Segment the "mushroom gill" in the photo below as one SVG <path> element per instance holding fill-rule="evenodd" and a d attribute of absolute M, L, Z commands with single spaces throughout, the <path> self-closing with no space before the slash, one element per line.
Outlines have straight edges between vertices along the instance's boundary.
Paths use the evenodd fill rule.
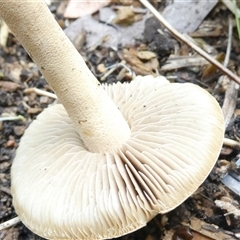
<path fill-rule="evenodd" d="M 23 223 L 34 232 L 43 237 L 53 239 L 97 239 L 117 237 L 135 230 L 143 226 L 158 213 L 166 213 L 179 205 L 195 191 L 208 175 L 216 161 L 222 145 L 224 124 L 220 107 L 213 97 L 204 90 L 192 84 L 185 84 L 169 83 L 165 78 L 138 77 L 130 83 L 106 85 L 104 89 L 119 109 L 128 123 L 131 131 L 130 137 L 122 146 L 104 153 L 94 153 L 89 151 L 82 140 L 63 106 L 59 104 L 49 107 L 43 111 L 27 130 L 21 141 L 12 169 L 12 191 L 15 209 Z"/>

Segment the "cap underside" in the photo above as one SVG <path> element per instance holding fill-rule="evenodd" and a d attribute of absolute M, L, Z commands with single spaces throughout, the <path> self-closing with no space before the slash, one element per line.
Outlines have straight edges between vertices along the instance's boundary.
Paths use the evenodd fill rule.
<path fill-rule="evenodd" d="M 143 226 L 158 213 L 165 213 L 176 207 L 194 192 L 204 180 L 213 167 L 221 149 L 224 125 L 221 110 L 216 101 L 204 90 L 192 84 L 171 84 L 164 80 L 143 77 L 137 79 L 129 84 L 117 84 L 105 87 L 106 91 L 123 114 L 131 129 L 131 135 L 129 139 L 123 146 L 106 153 L 91 153 L 85 147 L 66 112 L 61 104 L 57 104 L 44 110 L 26 131 L 22 138 L 12 168 L 12 191 L 15 209 L 23 223 L 34 232 L 46 238 L 55 239 L 92 239 L 113 238 L 133 231 Z"/>

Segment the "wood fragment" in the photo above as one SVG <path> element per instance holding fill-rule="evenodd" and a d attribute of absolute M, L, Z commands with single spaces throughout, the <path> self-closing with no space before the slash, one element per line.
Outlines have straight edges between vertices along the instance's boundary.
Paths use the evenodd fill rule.
<path fill-rule="evenodd" d="M 0 231 L 4 230 L 5 229 L 9 228 L 20 222 L 20 219 L 18 217 L 14 217 L 16 218 L 11 219 L 0 224 Z"/>
<path fill-rule="evenodd" d="M 234 140 L 226 138 L 224 138 L 223 143 L 223 145 L 227 146 L 240 150 L 240 143 Z"/>
<path fill-rule="evenodd" d="M 166 71 L 178 69 L 187 67 L 196 66 L 202 66 L 207 64 L 208 63 L 204 58 L 200 56 L 195 56 L 195 55 L 193 56 L 170 56 L 165 64 L 165 65 L 162 66 L 160 70 L 162 71 Z"/>
<path fill-rule="evenodd" d="M 236 108 L 237 99 L 238 95 L 239 85 L 232 81 L 231 81 L 225 93 L 225 96 L 222 108 L 223 113 L 225 122 L 225 127 L 226 129 L 233 115 Z"/>
<path fill-rule="evenodd" d="M 38 107 L 34 108 L 29 108 L 27 111 L 28 114 L 37 114 L 41 112 L 42 112 L 43 109 Z"/>
<path fill-rule="evenodd" d="M 223 215 L 225 216 L 233 214 L 235 218 L 240 218 L 240 212 L 239 205 L 237 201 L 232 201 L 228 202 L 230 201 L 220 200 L 215 200 L 215 202 L 216 206 L 217 206 L 222 209 L 226 211 L 227 212 Z"/>
<path fill-rule="evenodd" d="M 36 93 L 36 94 L 49 97 L 55 99 L 57 99 L 57 96 L 55 94 L 42 90 L 41 90 L 37 88 L 29 88 L 24 90 L 24 94 Z"/>
<path fill-rule="evenodd" d="M 15 92 L 16 90 L 21 88 L 21 85 L 17 83 L 9 81 L 0 81 L 0 87 L 3 91 L 8 92 Z"/>
<path fill-rule="evenodd" d="M 209 224 L 201 220 L 194 217 L 190 220 L 190 229 L 191 229 L 199 233 L 200 233 L 205 236 L 210 238 L 211 239 L 220 240 L 224 240 L 226 239 L 231 240 L 236 239 L 221 231 L 218 227 L 218 226 L 211 224 Z M 213 230 L 214 228 L 214 232 Z M 210 229 L 212 230 L 209 230 Z"/>
<path fill-rule="evenodd" d="M 0 191 L 4 192 L 11 196 L 11 190 L 9 188 L 2 186 L 0 187 Z"/>

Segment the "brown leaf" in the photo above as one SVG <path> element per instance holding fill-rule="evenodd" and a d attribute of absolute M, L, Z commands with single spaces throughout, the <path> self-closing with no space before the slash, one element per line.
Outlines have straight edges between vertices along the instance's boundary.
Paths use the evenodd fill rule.
<path fill-rule="evenodd" d="M 206 236 L 205 236 L 200 233 L 193 231 L 192 231 L 194 238 L 192 239 L 197 240 L 212 240 L 212 238 L 210 238 Z"/>
<path fill-rule="evenodd" d="M 235 239 L 220 230 L 218 227 L 212 224 L 209 224 L 201 220 L 196 218 L 192 218 L 190 222 L 191 222 L 190 226 L 189 227 L 196 232 L 197 232 L 200 234 L 205 236 L 205 239 L 203 238 L 205 240 L 211 239 L 220 240 L 224 240 L 226 239 L 231 240 Z M 195 240 L 195 238 L 193 239 Z"/>
<path fill-rule="evenodd" d="M 123 56 L 124 60 L 130 64 L 132 68 L 136 73 L 137 74 L 144 75 L 151 74 L 151 68 L 147 67 L 137 56 L 137 54 L 136 50 L 132 49 L 129 50 L 125 49 L 123 51 Z"/>
<path fill-rule="evenodd" d="M 137 54 L 138 58 L 142 59 L 143 60 L 149 60 L 156 57 L 156 54 L 154 52 L 148 51 L 139 51 Z"/>
<path fill-rule="evenodd" d="M 3 240 L 17 240 L 18 238 L 19 233 L 17 228 L 9 228 L 11 229 L 6 229 L 1 232 L 0 238 Z"/>
<path fill-rule="evenodd" d="M 13 82 L 7 81 L 0 81 L 0 86 L 1 90 L 2 90 L 6 92 L 15 92 L 16 90 L 21 88 L 21 85 Z"/>
<path fill-rule="evenodd" d="M 154 70 L 158 68 L 159 66 L 159 62 L 157 58 L 153 58 L 151 59 L 143 65 L 147 66 L 146 67 L 152 70 Z"/>
<path fill-rule="evenodd" d="M 42 108 L 29 108 L 27 111 L 28 114 L 37 114 L 41 112 L 42 110 Z"/>
<path fill-rule="evenodd" d="M 145 22 L 148 17 L 149 19 L 149 14 L 144 14 L 142 21 L 135 22 L 131 25 L 122 27 L 118 25 L 117 29 L 112 26 L 107 25 L 96 20 L 91 16 L 86 16 L 79 19 L 75 21 L 67 27 L 64 31 L 71 41 L 75 40 L 77 35 L 78 35 L 82 32 L 87 30 L 88 33 L 86 39 L 86 47 L 91 48 L 97 45 L 100 41 L 101 46 L 110 47 L 115 47 L 117 48 L 120 43 L 123 46 L 130 44 L 133 45 L 136 41 L 136 39 L 142 39 L 143 32 L 145 27 Z M 107 41 L 103 42 L 102 39 L 106 39 L 107 36 Z"/>
<path fill-rule="evenodd" d="M 218 70 L 216 66 L 210 63 L 206 65 L 202 72 L 202 78 L 204 79 L 211 76 L 212 75 Z M 216 56 L 216 60 L 220 62 L 221 63 L 223 62 L 225 58 L 225 54 L 224 53 L 220 53 L 220 54 Z"/>
<path fill-rule="evenodd" d="M 133 12 L 131 7 L 126 6 L 124 7 L 119 8 L 117 12 L 117 16 L 113 19 L 112 23 L 123 25 L 130 25 L 135 22 L 135 16 L 134 12 Z"/>

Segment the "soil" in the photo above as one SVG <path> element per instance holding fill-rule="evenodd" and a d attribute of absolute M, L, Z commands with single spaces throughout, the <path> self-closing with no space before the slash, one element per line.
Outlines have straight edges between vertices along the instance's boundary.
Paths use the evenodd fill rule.
<path fill-rule="evenodd" d="M 222 181 L 226 173 L 234 173 L 235 179 L 240 176 L 239 168 L 236 162 L 239 158 L 239 147 L 233 146 L 224 146 L 219 157 L 218 161 L 209 176 L 196 192 L 176 209 L 164 215 L 158 215 L 143 228 L 135 232 L 119 238 L 123 240 L 153 240 L 157 239 L 161 240 L 216 239 L 220 240 L 227 239 L 240 239 L 239 195 L 227 187 Z M 36 88 L 49 92 L 53 92 L 21 45 L 13 35 L 9 34 L 6 47 L 0 47 L 0 111 L 1 117 L 19 115 L 23 117 L 18 120 L 0 121 L 0 224 L 17 216 L 12 205 L 10 171 L 17 147 L 25 130 L 42 110 L 55 101 L 53 98 L 39 95 L 28 88 Z M 161 37 L 155 32 L 157 22 L 152 18 L 146 23 L 145 36 L 138 44 L 130 46 L 120 46 L 116 51 L 99 45 L 92 51 L 83 47 L 81 52 L 87 64 L 101 82 L 100 64 L 107 67 L 122 61 L 124 48 L 130 52 L 137 51 L 145 44 L 146 50 L 155 52 L 160 65 L 158 68 L 161 73 L 167 76 L 174 76 L 174 82 L 191 82 L 200 86 L 211 92 L 222 107 L 227 87 L 222 87 L 215 91 L 215 87 L 221 74 L 215 69 L 206 73 L 208 80 L 202 79 L 203 67 L 194 68 L 189 67 L 162 72 L 160 66 L 164 64 L 177 45 L 179 51 L 179 55 L 183 56 L 192 53 L 190 49 L 168 36 Z M 217 53 L 225 52 L 227 45 L 228 17 L 231 13 L 220 3 L 207 17 L 217 26 L 221 25 L 221 32 L 218 36 L 204 38 L 208 45 L 213 46 Z M 43 239 L 30 231 L 21 222 L 11 227 L 0 231 L 0 240 L 38 240 Z M 238 141 L 240 137 L 240 120 L 239 113 L 240 101 L 237 94 L 235 112 L 226 131 L 225 137 Z M 238 72 L 239 53 L 240 51 L 238 38 L 234 27 L 234 33 L 232 37 L 233 43 L 229 66 Z M 131 77 L 126 73 L 120 78 L 120 69 L 105 77 L 105 82 L 112 83 L 120 80 L 121 82 L 130 81 Z M 223 203 L 231 205 L 233 213 L 226 206 L 221 208 L 215 201 L 220 199 Z M 55 17 L 59 23 L 64 23 L 63 15 L 59 14 Z M 59 5 L 55 4 L 51 11 L 55 12 Z M 128 61 L 127 65 L 131 69 L 135 68 Z M 240 190 L 240 182 L 236 181 L 237 186 Z M 163 7 L 161 4 L 156 6 Z"/>

